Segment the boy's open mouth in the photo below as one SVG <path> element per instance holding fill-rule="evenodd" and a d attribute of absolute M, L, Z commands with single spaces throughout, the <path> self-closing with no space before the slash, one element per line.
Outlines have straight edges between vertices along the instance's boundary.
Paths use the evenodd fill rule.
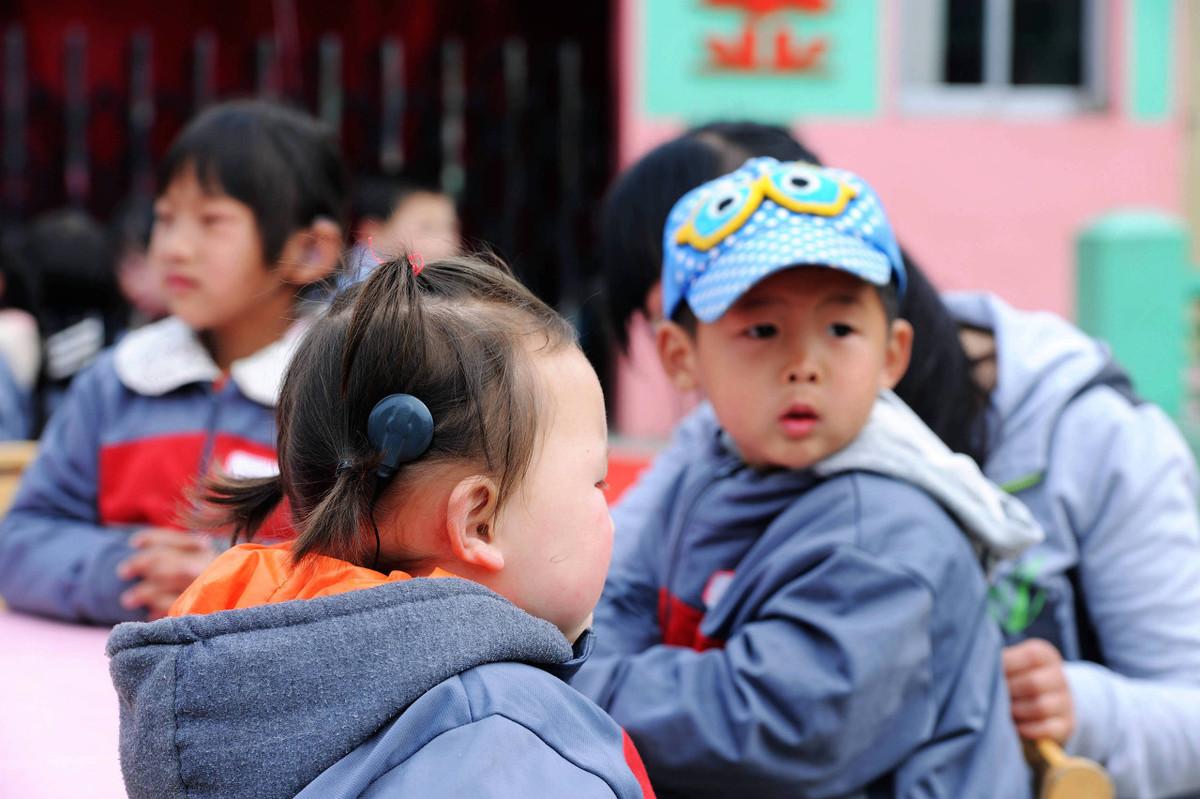
<path fill-rule="evenodd" d="M 801 404 L 796 404 L 788 407 L 780 416 L 780 422 L 786 435 L 791 438 L 800 438 L 810 433 L 820 419 L 816 411 L 809 406 Z"/>

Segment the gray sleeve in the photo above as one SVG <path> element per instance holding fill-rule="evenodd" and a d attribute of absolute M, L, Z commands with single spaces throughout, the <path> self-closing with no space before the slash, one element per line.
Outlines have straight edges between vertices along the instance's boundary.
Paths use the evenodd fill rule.
<path fill-rule="evenodd" d="M 1077 729 L 1068 749 L 1103 762 L 1115 779 L 1119 795 L 1164 796 L 1200 790 L 1200 670 L 1200 524 L 1195 461 L 1178 431 L 1159 409 L 1150 405 L 1133 406 L 1110 390 L 1100 388 L 1080 397 L 1065 411 L 1056 434 L 1054 448 L 1072 460 L 1056 468 L 1055 491 L 1072 526 L 1080 551 L 1080 582 L 1107 668 L 1085 663 L 1069 664 L 1067 672 L 1075 702 Z"/>

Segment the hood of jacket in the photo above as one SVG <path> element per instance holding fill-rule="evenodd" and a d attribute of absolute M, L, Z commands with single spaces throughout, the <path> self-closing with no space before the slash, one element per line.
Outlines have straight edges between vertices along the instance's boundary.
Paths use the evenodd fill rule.
<path fill-rule="evenodd" d="M 1113 360 L 1108 347 L 1052 313 L 1017 310 L 991 294 L 950 292 L 942 297 L 956 320 L 992 332 L 995 341 L 997 377 L 990 401 L 988 425 L 989 449 L 985 472 L 996 482 L 1005 488 L 1041 478 L 1049 464 L 1053 433 L 1063 408 Z"/>
<path fill-rule="evenodd" d="M 464 579 L 409 579 L 329 596 L 116 626 L 107 644 L 111 674 L 120 702 L 120 755 L 126 787 L 131 797 L 205 796 L 236 797 L 289 797 L 377 732 L 434 685 L 476 666 L 491 662 L 520 661 L 552 669 L 573 659 L 573 648 L 552 624 L 529 615 L 486 588 Z"/>
<path fill-rule="evenodd" d="M 903 480 L 920 488 L 940 503 L 959 523 L 989 567 L 999 560 L 1010 558 L 1044 539 L 1044 532 L 1027 508 L 988 479 L 970 457 L 951 451 L 898 396 L 889 390 L 880 393 L 864 429 L 848 446 L 817 463 L 813 468 L 818 475 L 826 476 L 849 471 L 869 471 Z"/>

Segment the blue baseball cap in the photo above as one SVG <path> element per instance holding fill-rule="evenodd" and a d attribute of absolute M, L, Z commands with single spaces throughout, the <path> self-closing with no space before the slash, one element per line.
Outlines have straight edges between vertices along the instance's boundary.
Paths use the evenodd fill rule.
<path fill-rule="evenodd" d="M 906 286 L 906 275 L 899 248 L 877 195 L 863 180 L 849 171 L 763 157 L 750 159 L 737 171 L 699 186 L 680 199 L 671 210 L 664 232 L 662 287 L 665 317 L 669 319 L 684 299 L 701 322 L 715 322 L 750 288 L 772 273 L 796 266 L 822 266 L 845 271 L 873 285 L 884 286 L 895 280 L 898 295 L 902 297 Z"/>

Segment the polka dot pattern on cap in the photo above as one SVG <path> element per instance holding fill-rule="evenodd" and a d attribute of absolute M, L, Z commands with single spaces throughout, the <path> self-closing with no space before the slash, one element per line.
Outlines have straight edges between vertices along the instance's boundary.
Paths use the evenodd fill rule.
<path fill-rule="evenodd" d="M 665 311 L 669 318 L 684 298 L 700 321 L 714 322 L 752 286 L 774 272 L 794 266 L 813 265 L 841 269 L 875 285 L 886 285 L 894 278 L 901 293 L 907 278 L 895 239 L 877 196 L 862 179 L 847 171 L 759 158 L 750 160 L 736 172 L 703 185 L 684 196 L 671 211 L 664 233 L 663 291 Z"/>

